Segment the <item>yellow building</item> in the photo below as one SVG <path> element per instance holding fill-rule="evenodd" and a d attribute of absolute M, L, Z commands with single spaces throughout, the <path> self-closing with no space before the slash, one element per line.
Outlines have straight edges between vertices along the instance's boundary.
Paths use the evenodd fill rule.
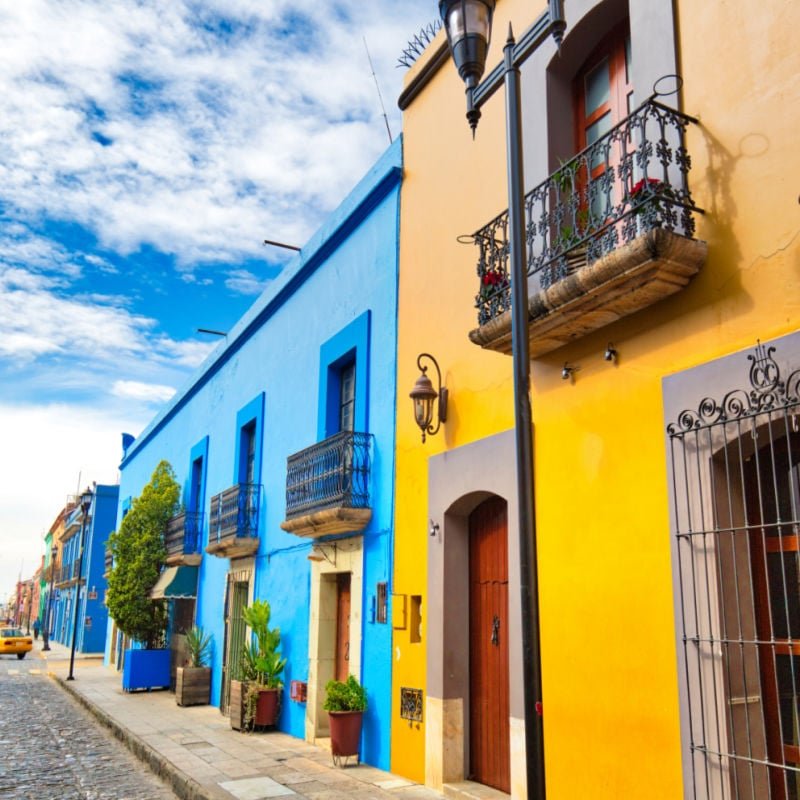
<path fill-rule="evenodd" d="M 797 104 L 800 87 L 799 4 L 774 0 L 763 4 L 576 0 L 566 3 L 567 31 L 560 52 L 548 39 L 522 68 L 537 523 L 546 778 L 548 798 L 797 798 L 800 763 L 800 585 L 798 581 L 800 356 Z M 456 795 L 468 778 L 520 799 L 525 795 L 512 365 L 509 334 L 504 109 L 502 88 L 485 103 L 474 142 L 464 116 L 464 92 L 441 32 L 409 71 L 403 95 L 404 155 L 400 253 L 392 770 Z M 434 355 L 449 393 L 446 422 L 423 443 L 407 396 L 419 374 L 418 354 Z M 520 0 L 498 1 L 486 74 L 499 63 L 509 21 L 521 42 L 545 11 Z"/>

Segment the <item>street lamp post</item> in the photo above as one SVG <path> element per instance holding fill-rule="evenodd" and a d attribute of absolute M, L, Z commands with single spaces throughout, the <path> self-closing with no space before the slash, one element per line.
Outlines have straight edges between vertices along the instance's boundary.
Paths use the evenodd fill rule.
<path fill-rule="evenodd" d="M 510 281 L 514 389 L 521 611 L 522 659 L 527 791 L 528 797 L 545 800 L 545 784 L 537 556 L 534 495 L 533 429 L 530 395 L 530 372 L 527 275 L 525 252 L 524 191 L 520 82 L 520 66 L 551 34 L 560 46 L 566 26 L 562 0 L 549 0 L 548 9 L 537 24 L 537 36 L 518 53 L 510 24 L 504 51 L 503 81 L 505 85 L 508 200 L 509 207 Z M 480 116 L 480 108 L 498 86 L 496 79 L 487 88 L 479 85 L 484 69 L 490 39 L 495 0 L 440 0 L 439 7 L 454 62 L 466 87 L 467 118 L 474 135 Z"/>
<path fill-rule="evenodd" d="M 57 546 L 53 545 L 50 552 L 51 557 L 50 564 L 50 584 L 47 598 L 45 616 L 45 624 L 43 630 L 43 651 L 50 651 L 49 640 L 49 635 L 51 620 L 53 592 L 54 592 L 55 562 L 57 554 Z"/>
<path fill-rule="evenodd" d="M 87 488 L 81 496 L 80 500 L 81 514 L 80 547 L 78 567 L 73 614 L 73 632 L 71 646 L 70 665 L 69 674 L 66 680 L 70 681 L 74 680 L 73 670 L 77 636 L 81 578 L 82 574 L 82 566 L 84 557 L 85 533 L 86 522 L 93 495 L 92 491 Z"/>

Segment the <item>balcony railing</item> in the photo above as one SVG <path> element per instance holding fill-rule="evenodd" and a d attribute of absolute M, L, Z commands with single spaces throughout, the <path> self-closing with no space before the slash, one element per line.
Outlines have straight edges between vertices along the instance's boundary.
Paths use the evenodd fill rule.
<path fill-rule="evenodd" d="M 372 434 L 344 431 L 290 456 L 287 461 L 286 520 L 281 526 L 286 530 L 303 535 L 318 535 L 349 530 L 359 530 L 365 526 L 371 516 L 369 496 Z"/>
<path fill-rule="evenodd" d="M 258 546 L 258 522 L 260 497 L 262 488 L 260 484 L 238 484 L 211 498 L 209 521 L 209 540 L 207 552 L 231 558 L 231 550 L 235 550 L 235 555 L 253 554 Z"/>
<path fill-rule="evenodd" d="M 525 196 L 526 255 L 531 319 L 551 313 L 561 300 L 546 292 L 585 267 L 589 267 L 648 232 L 659 230 L 691 241 L 695 231 L 695 213 L 702 213 L 689 192 L 688 177 L 691 160 L 684 144 L 685 130 L 698 120 L 651 99 L 565 164 Z M 472 235 L 479 249 L 477 309 L 479 326 L 486 326 L 510 311 L 509 220 L 507 210 Z M 493 347 L 480 336 L 471 334 L 472 340 L 484 346 Z"/>
<path fill-rule="evenodd" d="M 204 516 L 202 512 L 186 512 L 175 516 L 168 521 L 165 536 L 165 544 L 167 551 L 168 561 L 176 557 L 196 555 L 200 552 L 200 542 Z"/>
<path fill-rule="evenodd" d="M 74 581 L 79 577 L 78 570 L 79 565 L 77 561 L 65 564 L 64 564 L 59 567 L 56 567 L 55 578 L 55 583 L 64 584 Z"/>

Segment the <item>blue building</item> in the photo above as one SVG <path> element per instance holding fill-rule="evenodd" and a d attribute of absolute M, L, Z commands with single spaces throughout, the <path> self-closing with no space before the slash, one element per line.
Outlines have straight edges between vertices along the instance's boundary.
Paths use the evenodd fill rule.
<path fill-rule="evenodd" d="M 272 606 L 272 624 L 281 627 L 281 651 L 288 660 L 279 729 L 312 742 L 328 736 L 328 714 L 322 710 L 327 680 L 354 674 L 369 691 L 360 756 L 368 763 L 388 769 L 391 697 L 391 596 L 399 197 L 403 147 L 398 139 L 214 351 L 190 382 L 125 450 L 122 462 L 119 517 L 144 487 L 161 458 L 170 461 L 183 487 L 183 508 L 165 532 L 170 560 L 153 596 L 170 599 L 173 639 L 193 620 L 213 635 L 212 702 L 227 712 L 231 679 L 237 676 L 242 645 L 248 638 L 240 610 L 258 597 Z M 120 661 L 121 637 L 110 627 L 107 659 Z M 196 585 L 196 605 L 186 598 Z"/>
<path fill-rule="evenodd" d="M 83 514 L 79 503 L 68 504 L 64 513 L 63 531 L 60 537 L 60 564 L 53 564 L 56 571 L 54 582 L 55 591 L 51 611 L 51 636 L 56 641 L 71 648 L 74 626 L 74 609 L 77 595 L 79 601 L 77 624 L 76 651 L 83 653 L 102 653 L 104 649 L 108 616 L 104 602 L 106 586 L 105 569 L 106 542 L 115 525 L 119 492 L 117 485 L 94 485 L 91 502 L 86 517 L 83 536 L 84 556 L 82 566 L 80 559 Z"/>

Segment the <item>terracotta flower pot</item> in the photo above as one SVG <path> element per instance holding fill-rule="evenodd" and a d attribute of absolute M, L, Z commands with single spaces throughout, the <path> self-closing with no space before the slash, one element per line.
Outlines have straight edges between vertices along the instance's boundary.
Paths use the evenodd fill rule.
<path fill-rule="evenodd" d="M 256 705 L 253 723 L 257 726 L 273 726 L 277 723 L 277 719 L 279 714 L 279 689 L 260 689 Z"/>
<path fill-rule="evenodd" d="M 329 711 L 331 742 L 331 752 L 334 757 L 358 756 L 361 732 L 363 711 Z"/>

